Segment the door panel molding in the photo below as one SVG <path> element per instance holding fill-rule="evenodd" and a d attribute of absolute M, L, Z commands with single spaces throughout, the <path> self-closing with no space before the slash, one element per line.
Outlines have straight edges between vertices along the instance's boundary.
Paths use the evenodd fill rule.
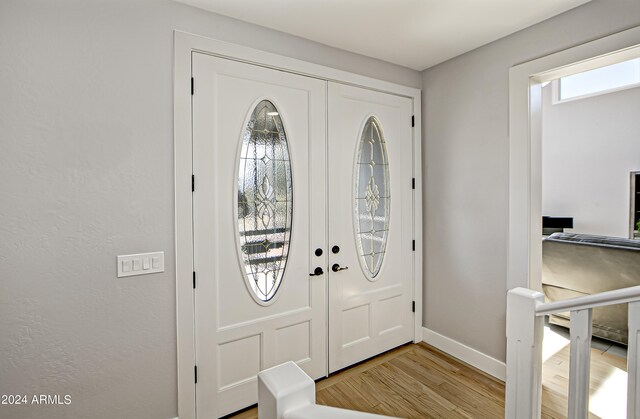
<path fill-rule="evenodd" d="M 234 330 L 241 327 L 246 327 L 251 325 L 255 325 L 260 328 L 263 323 L 273 321 L 277 321 L 278 319 L 290 316 L 296 316 L 304 317 L 310 310 L 311 312 L 311 307 L 302 307 L 304 308 L 295 309 L 264 317 L 258 320 L 254 320 L 228 325 L 215 329 L 219 332 L 225 332 L 230 330 Z"/>
<path fill-rule="evenodd" d="M 196 363 L 195 337 L 196 331 L 194 320 L 195 300 L 193 273 L 193 209 L 191 184 L 198 188 L 198 179 L 193 180 L 192 107 L 192 53 L 197 52 L 334 82 L 356 86 L 411 98 L 415 124 L 412 128 L 413 156 L 412 168 L 415 185 L 412 208 L 415 248 L 412 267 L 413 277 L 413 293 L 415 301 L 414 342 L 422 341 L 422 233 L 421 90 L 275 54 L 179 31 L 174 31 L 174 153 L 175 203 L 176 307 L 178 382 L 178 412 L 181 419 L 196 419 L 195 376 L 194 367 Z M 325 248 L 322 257 L 310 256 L 312 265 L 328 268 L 327 255 L 331 249 Z M 326 160 L 311 161 L 307 163 L 326 167 Z M 199 86 L 196 80 L 193 86 L 196 92 Z M 321 247 L 319 243 L 312 243 L 313 248 Z M 264 345 L 264 336 L 260 335 Z"/>

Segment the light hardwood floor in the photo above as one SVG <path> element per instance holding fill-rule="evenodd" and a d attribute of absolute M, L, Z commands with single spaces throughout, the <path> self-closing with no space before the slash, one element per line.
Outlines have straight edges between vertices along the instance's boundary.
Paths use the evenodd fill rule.
<path fill-rule="evenodd" d="M 626 348 L 620 345 L 594 338 L 592 342 L 590 378 L 590 418 L 611 419 L 626 419 L 626 399 L 627 383 Z M 542 418 L 566 418 L 569 369 L 569 358 L 570 350 L 567 330 L 556 326 L 546 326 L 543 350 L 543 369 Z"/>
<path fill-rule="evenodd" d="M 337 407 L 406 418 L 504 418 L 504 383 L 424 343 L 406 345 L 388 352 L 317 382 L 317 403 Z M 543 418 L 564 418 L 567 410 L 566 398 L 568 378 L 568 346 L 556 350 L 545 363 L 543 371 Z M 626 359 L 592 349 L 592 393 L 597 393 L 611 375 L 612 369 L 626 369 Z M 239 419 L 257 419 L 257 411 L 255 407 L 231 417 Z"/>

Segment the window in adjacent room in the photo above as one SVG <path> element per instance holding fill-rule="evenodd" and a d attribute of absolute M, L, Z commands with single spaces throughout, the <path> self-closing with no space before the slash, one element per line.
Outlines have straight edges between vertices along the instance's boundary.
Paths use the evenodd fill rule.
<path fill-rule="evenodd" d="M 631 187 L 630 202 L 630 238 L 640 239 L 640 172 L 636 171 L 631 173 L 631 177 L 630 182 Z"/>
<path fill-rule="evenodd" d="M 567 76 L 559 78 L 555 84 L 555 103 L 583 98 L 625 89 L 633 87 L 640 86 L 640 58 L 630 60 L 626 61 Z"/>

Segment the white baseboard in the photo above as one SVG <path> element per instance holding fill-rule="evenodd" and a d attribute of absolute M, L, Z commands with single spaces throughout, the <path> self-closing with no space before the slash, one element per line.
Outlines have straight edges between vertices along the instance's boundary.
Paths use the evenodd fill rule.
<path fill-rule="evenodd" d="M 427 328 L 423 327 L 423 338 L 424 342 L 439 349 L 456 358 L 502 381 L 506 380 L 506 367 L 505 363 L 476 350 L 450 338 L 440 334 Z"/>

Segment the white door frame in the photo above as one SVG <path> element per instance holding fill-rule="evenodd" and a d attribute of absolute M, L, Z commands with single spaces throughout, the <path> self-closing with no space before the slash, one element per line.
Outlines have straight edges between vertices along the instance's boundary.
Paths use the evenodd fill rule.
<path fill-rule="evenodd" d="M 421 90 L 388 82 L 238 45 L 174 30 L 174 121 L 175 225 L 177 340 L 178 390 L 178 411 L 180 419 L 196 419 L 194 371 L 195 361 L 195 344 L 193 270 L 192 195 L 191 187 L 192 173 L 191 77 L 192 71 L 191 59 L 193 51 L 286 71 L 307 76 L 371 89 L 412 98 L 415 121 L 413 132 L 413 174 L 416 184 L 413 200 L 413 216 L 415 247 L 413 273 L 413 291 L 416 304 L 414 320 L 414 343 L 422 340 L 422 256 L 423 248 L 422 225 L 421 106 Z"/>
<path fill-rule="evenodd" d="M 508 267 L 507 288 L 524 287 L 541 291 L 542 253 L 542 115 L 542 83 L 567 75 L 623 61 L 640 56 L 640 26 L 512 67 L 509 73 L 509 139 L 510 143 L 509 162 L 509 212 Z"/>

